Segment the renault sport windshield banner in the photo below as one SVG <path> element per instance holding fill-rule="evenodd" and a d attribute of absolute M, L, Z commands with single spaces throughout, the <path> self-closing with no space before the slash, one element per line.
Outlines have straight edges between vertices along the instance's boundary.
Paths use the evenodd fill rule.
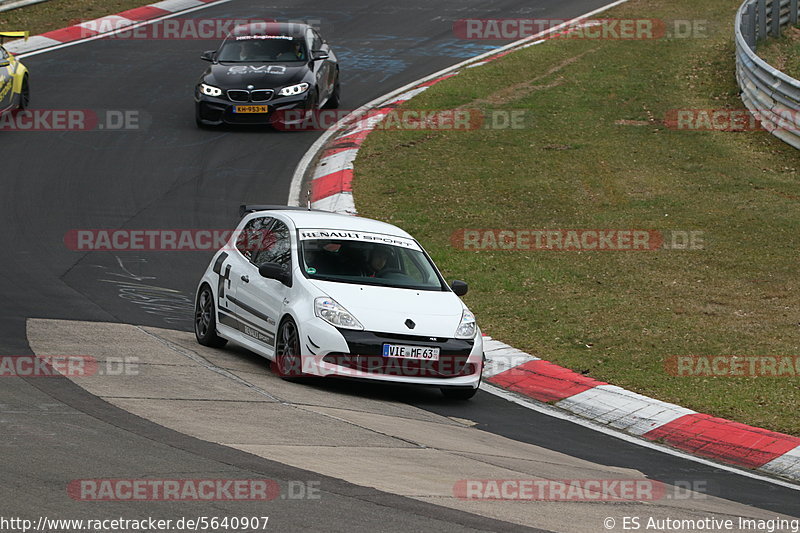
<path fill-rule="evenodd" d="M 396 246 L 402 248 L 410 249 L 421 252 L 420 246 L 412 239 L 396 236 L 375 233 L 346 230 L 322 229 L 300 229 L 299 234 L 300 240 L 349 240 Z"/>

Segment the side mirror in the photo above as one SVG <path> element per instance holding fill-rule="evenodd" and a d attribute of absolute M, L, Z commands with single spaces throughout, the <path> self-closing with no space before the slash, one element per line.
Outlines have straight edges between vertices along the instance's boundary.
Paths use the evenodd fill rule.
<path fill-rule="evenodd" d="M 320 50 L 316 50 L 312 52 L 312 60 L 316 61 L 317 60 L 324 60 L 329 58 L 329 54 L 327 52 Z"/>
<path fill-rule="evenodd" d="M 464 296 L 468 291 L 468 285 L 466 282 L 459 280 L 455 280 L 451 282 L 450 289 L 458 296 Z"/>
<path fill-rule="evenodd" d="M 214 62 L 215 60 L 216 51 L 212 50 L 208 50 L 210 51 L 206 51 L 201 54 L 200 58 L 205 61 Z"/>
<path fill-rule="evenodd" d="M 292 285 L 292 279 L 291 272 L 284 266 L 277 263 L 264 263 L 259 268 L 259 273 L 262 277 L 279 281 L 285 285 L 291 287 Z"/>

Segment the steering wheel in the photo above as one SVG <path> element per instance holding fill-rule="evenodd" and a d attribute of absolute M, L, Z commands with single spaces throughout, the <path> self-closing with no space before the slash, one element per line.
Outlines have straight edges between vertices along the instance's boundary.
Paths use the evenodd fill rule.
<path fill-rule="evenodd" d="M 376 273 L 376 277 L 382 278 L 389 274 L 398 274 L 405 275 L 401 270 L 397 269 L 388 269 L 380 271 L 377 275 Z"/>

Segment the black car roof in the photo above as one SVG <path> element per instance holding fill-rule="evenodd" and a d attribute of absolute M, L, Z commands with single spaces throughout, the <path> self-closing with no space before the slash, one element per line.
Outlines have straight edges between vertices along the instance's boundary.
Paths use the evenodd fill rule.
<path fill-rule="evenodd" d="M 231 33 L 231 37 L 235 38 L 245 36 L 259 35 L 286 36 L 296 38 L 302 38 L 309 27 L 307 24 L 297 23 L 275 22 L 259 22 L 236 26 Z"/>

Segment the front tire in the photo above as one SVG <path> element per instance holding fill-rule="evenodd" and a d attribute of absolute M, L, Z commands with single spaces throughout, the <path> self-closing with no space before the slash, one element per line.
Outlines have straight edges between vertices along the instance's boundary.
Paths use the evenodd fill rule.
<path fill-rule="evenodd" d="M 310 93 L 303 109 L 303 117 L 297 122 L 282 122 L 279 118 L 272 124 L 274 128 L 283 131 L 312 131 L 316 129 L 319 117 L 317 115 L 319 102 L 317 93 Z"/>
<path fill-rule="evenodd" d="M 340 84 L 337 75 L 337 80 L 334 86 L 333 92 L 327 102 L 326 107 L 330 109 L 335 109 L 340 106 L 341 98 L 341 93 Z"/>
<path fill-rule="evenodd" d="M 20 91 L 18 108 L 21 112 L 25 110 L 29 107 L 30 101 L 30 89 L 29 85 L 28 76 L 26 75 L 23 79 L 22 86 Z"/>
<path fill-rule="evenodd" d="M 224 346 L 228 341 L 218 336 L 216 329 L 216 314 L 213 293 L 208 285 L 204 285 L 198 294 L 196 301 L 194 327 L 196 338 L 199 344 L 210 347 L 218 348 Z"/>
<path fill-rule="evenodd" d="M 281 378 L 290 381 L 303 377 L 302 366 L 302 358 L 300 352 L 300 342 L 299 331 L 293 319 L 287 317 L 282 322 L 278 330 L 276 342 L 276 351 L 275 364 L 277 372 Z"/>

